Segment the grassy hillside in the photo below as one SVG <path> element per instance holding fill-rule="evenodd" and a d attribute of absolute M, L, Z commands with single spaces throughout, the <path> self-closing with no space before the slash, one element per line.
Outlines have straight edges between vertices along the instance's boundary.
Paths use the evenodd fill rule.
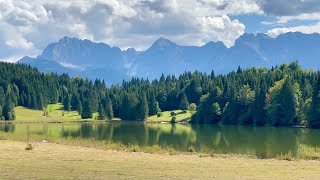
<path fill-rule="evenodd" d="M 47 106 L 47 110 L 48 114 L 47 116 L 44 116 L 44 111 L 40 110 L 34 110 L 19 106 L 15 108 L 16 120 L 14 121 L 19 122 L 52 122 L 61 121 L 65 122 L 72 121 L 79 121 L 81 120 L 81 116 L 76 111 L 72 111 L 68 112 L 63 110 L 63 105 L 60 103 L 56 104 L 51 104 Z M 94 113 L 92 119 L 87 119 L 90 120 L 94 120 L 98 113 Z"/>
<path fill-rule="evenodd" d="M 172 111 L 164 111 L 163 113 L 162 111 L 162 116 L 158 117 L 156 116 L 158 115 L 151 116 L 148 118 L 148 122 L 170 122 L 172 118 L 171 113 Z M 177 114 L 176 116 L 176 120 L 177 122 L 184 121 L 189 121 L 191 119 L 192 113 L 189 111 L 186 112 L 188 113 L 183 113 L 183 111 L 181 110 L 175 110 L 174 112 L 178 113 Z"/>
<path fill-rule="evenodd" d="M 63 105 L 60 103 L 57 104 L 49 104 L 46 109 L 47 113 L 48 111 L 48 115 L 44 117 L 44 110 L 35 110 L 26 108 L 21 106 L 15 107 L 15 110 L 16 118 L 15 122 L 67 122 L 82 121 L 81 116 L 76 111 L 72 111 L 68 112 L 63 110 Z M 154 122 L 152 123 L 161 122 L 170 122 L 172 118 L 171 113 L 173 111 L 164 111 L 166 112 L 162 112 L 162 116 L 161 117 L 157 117 L 157 115 L 151 116 L 148 118 L 147 122 Z M 187 111 L 187 113 L 183 113 L 182 110 L 175 110 L 176 114 L 177 113 L 176 117 L 176 121 L 178 122 L 183 121 L 189 121 L 192 115 L 191 111 Z M 92 119 L 85 119 L 88 120 L 95 120 L 98 115 L 98 113 L 94 113 Z M 115 118 L 112 120 L 120 120 L 119 118 Z"/>

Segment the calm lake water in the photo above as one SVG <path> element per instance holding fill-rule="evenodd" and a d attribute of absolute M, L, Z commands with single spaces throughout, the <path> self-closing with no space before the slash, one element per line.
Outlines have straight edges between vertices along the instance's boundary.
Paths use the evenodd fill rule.
<path fill-rule="evenodd" d="M 126 144 L 145 146 L 159 145 L 162 147 L 172 147 L 177 150 L 185 151 L 192 146 L 198 151 L 213 151 L 217 153 L 230 153 L 254 155 L 261 157 L 274 157 L 281 154 L 287 154 L 290 150 L 293 154 L 297 154 L 299 145 L 320 146 L 320 130 L 316 129 L 275 127 L 262 127 L 240 126 L 201 125 L 188 125 L 178 124 L 174 125 L 168 124 L 152 124 L 130 123 L 76 123 L 72 124 L 32 124 L 28 125 L 24 124 L 0 124 L 0 130 L 9 133 L 15 133 L 23 135 L 27 135 L 27 125 L 32 135 L 40 135 L 57 138 L 75 137 L 86 138 L 93 138 L 99 140 L 110 140 Z"/>

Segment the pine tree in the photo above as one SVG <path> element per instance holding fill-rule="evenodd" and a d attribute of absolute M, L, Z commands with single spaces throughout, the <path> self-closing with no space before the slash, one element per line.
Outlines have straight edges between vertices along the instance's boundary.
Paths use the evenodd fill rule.
<path fill-rule="evenodd" d="M 64 97 L 63 104 L 65 112 L 66 111 L 70 112 L 71 110 L 71 99 L 69 94 L 66 94 Z"/>
<path fill-rule="evenodd" d="M 105 109 L 107 119 L 110 120 L 112 120 L 114 116 L 113 108 L 112 101 L 109 99 L 108 98 Z"/>
<path fill-rule="evenodd" d="M 180 105 L 180 109 L 183 110 L 188 110 L 189 104 L 186 94 L 183 93 L 181 98 Z"/>
<path fill-rule="evenodd" d="M 9 95 L 7 95 L 4 107 L 3 108 L 2 114 L 3 114 L 5 120 L 14 120 L 15 118 L 14 106 L 14 102 L 13 101 Z"/>
<path fill-rule="evenodd" d="M 160 109 L 158 101 L 157 102 L 153 94 L 151 96 L 151 100 L 149 104 L 149 115 L 151 116 L 155 115 L 159 112 L 161 112 L 161 109 Z"/>
<path fill-rule="evenodd" d="M 3 112 L 3 108 L 1 104 L 0 106 L 0 120 L 4 120 Z"/>
<path fill-rule="evenodd" d="M 81 102 L 80 99 L 77 99 L 77 105 L 76 103 L 77 109 L 77 111 L 80 116 L 82 113 L 83 107 Z"/>
<path fill-rule="evenodd" d="M 0 106 L 2 106 L 3 107 L 5 103 L 5 94 L 4 90 L 0 85 Z"/>
<path fill-rule="evenodd" d="M 71 110 L 75 110 L 74 111 L 78 109 L 78 105 L 79 99 L 78 94 L 77 96 L 74 92 L 72 95 L 71 102 Z"/>
<path fill-rule="evenodd" d="M 138 117 L 138 112 L 139 112 L 137 107 L 139 102 L 136 94 L 134 93 L 127 93 L 124 97 L 122 102 L 121 105 L 120 114 L 120 118 L 124 120 L 136 120 L 140 117 Z"/>
<path fill-rule="evenodd" d="M 88 101 L 89 100 L 85 100 L 83 104 L 83 106 L 81 116 L 82 119 L 88 119 L 92 118 L 92 113 L 93 113 L 90 105 Z"/>
<path fill-rule="evenodd" d="M 320 74 L 318 77 L 318 80 L 315 87 L 313 92 L 312 101 L 310 107 L 310 111 L 308 113 L 308 125 L 312 127 L 319 128 L 320 126 Z"/>
<path fill-rule="evenodd" d="M 138 110 L 139 115 L 138 119 L 143 121 L 147 119 L 148 117 L 149 109 L 147 100 L 146 95 L 147 94 L 143 94 L 142 98 L 139 103 Z"/>
<path fill-rule="evenodd" d="M 102 104 L 100 104 L 98 110 L 98 120 L 105 120 L 107 118 L 106 115 L 104 108 Z"/>
<path fill-rule="evenodd" d="M 39 110 L 43 110 L 44 104 L 43 100 L 43 96 L 40 94 L 39 93 L 37 100 L 38 111 Z"/>

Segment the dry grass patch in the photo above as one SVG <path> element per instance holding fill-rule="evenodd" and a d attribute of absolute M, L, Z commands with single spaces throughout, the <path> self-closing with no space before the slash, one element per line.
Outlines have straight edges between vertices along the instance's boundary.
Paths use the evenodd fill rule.
<path fill-rule="evenodd" d="M 299 145 L 299 157 L 300 159 L 313 160 L 319 160 L 320 158 L 320 147 L 313 147 L 305 145 Z"/>
<path fill-rule="evenodd" d="M 215 179 L 313 179 L 320 179 L 320 161 L 306 161 L 302 160 L 296 161 L 283 161 L 272 159 L 267 160 L 233 157 L 229 157 L 201 158 L 196 155 L 169 155 L 163 154 L 133 153 L 121 151 L 105 150 L 76 146 L 68 146 L 59 144 L 45 143 L 34 143 L 34 150 L 28 151 L 23 150 L 27 143 L 11 141 L 0 141 L 0 152 L 2 152 L 2 156 L 0 156 L 0 170 L 1 178 L 6 179 Z"/>

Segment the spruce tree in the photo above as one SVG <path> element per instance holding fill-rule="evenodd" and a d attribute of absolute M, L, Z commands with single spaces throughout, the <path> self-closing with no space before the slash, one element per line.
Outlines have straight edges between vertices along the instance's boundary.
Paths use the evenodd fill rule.
<path fill-rule="evenodd" d="M 74 93 L 72 94 L 71 103 L 71 110 L 72 110 L 76 111 L 78 109 L 78 105 L 79 97 Z"/>
<path fill-rule="evenodd" d="M 3 108 L 1 104 L 0 106 L 0 120 L 4 120 L 3 113 Z"/>
<path fill-rule="evenodd" d="M 320 126 L 320 74 L 318 77 L 318 80 L 315 87 L 313 92 L 311 105 L 310 110 L 308 114 L 308 125 L 312 127 L 319 128 Z"/>
<path fill-rule="evenodd" d="M 104 108 L 102 104 L 100 104 L 98 110 L 98 120 L 105 120 L 106 118 L 106 114 Z"/>
<path fill-rule="evenodd" d="M 7 95 L 4 107 L 3 108 L 2 114 L 3 114 L 5 120 L 14 120 L 16 116 L 15 117 L 14 107 L 14 103 L 10 97 L 10 96 Z"/>
<path fill-rule="evenodd" d="M 63 104 L 64 110 L 70 112 L 71 110 L 71 99 L 69 94 L 65 94 L 63 101 Z"/>
<path fill-rule="evenodd" d="M 138 108 L 138 115 L 139 113 L 138 117 L 139 115 L 138 119 L 143 121 L 147 119 L 148 118 L 149 110 L 148 104 L 146 96 L 146 94 L 143 94 L 142 98 L 140 100 Z"/>
<path fill-rule="evenodd" d="M 107 119 L 110 120 L 112 120 L 114 116 L 113 107 L 111 99 L 108 99 L 106 105 L 105 110 Z"/>
<path fill-rule="evenodd" d="M 92 109 L 88 101 L 89 100 L 85 100 L 83 104 L 83 106 L 81 116 L 82 119 L 88 119 L 92 118 Z"/>
<path fill-rule="evenodd" d="M 186 94 L 183 93 L 181 98 L 180 105 L 181 106 L 179 106 L 181 110 L 188 110 L 189 104 Z"/>
<path fill-rule="evenodd" d="M 0 105 L 3 107 L 5 103 L 5 98 L 6 96 L 4 90 L 2 86 L 0 86 Z"/>
<path fill-rule="evenodd" d="M 79 98 L 78 97 L 76 106 L 78 114 L 81 115 L 82 114 L 83 106 Z"/>
<path fill-rule="evenodd" d="M 149 104 L 149 115 L 151 116 L 155 115 L 159 112 L 161 112 L 161 109 L 160 109 L 158 101 L 156 100 L 153 94 L 151 96 L 151 100 Z"/>

